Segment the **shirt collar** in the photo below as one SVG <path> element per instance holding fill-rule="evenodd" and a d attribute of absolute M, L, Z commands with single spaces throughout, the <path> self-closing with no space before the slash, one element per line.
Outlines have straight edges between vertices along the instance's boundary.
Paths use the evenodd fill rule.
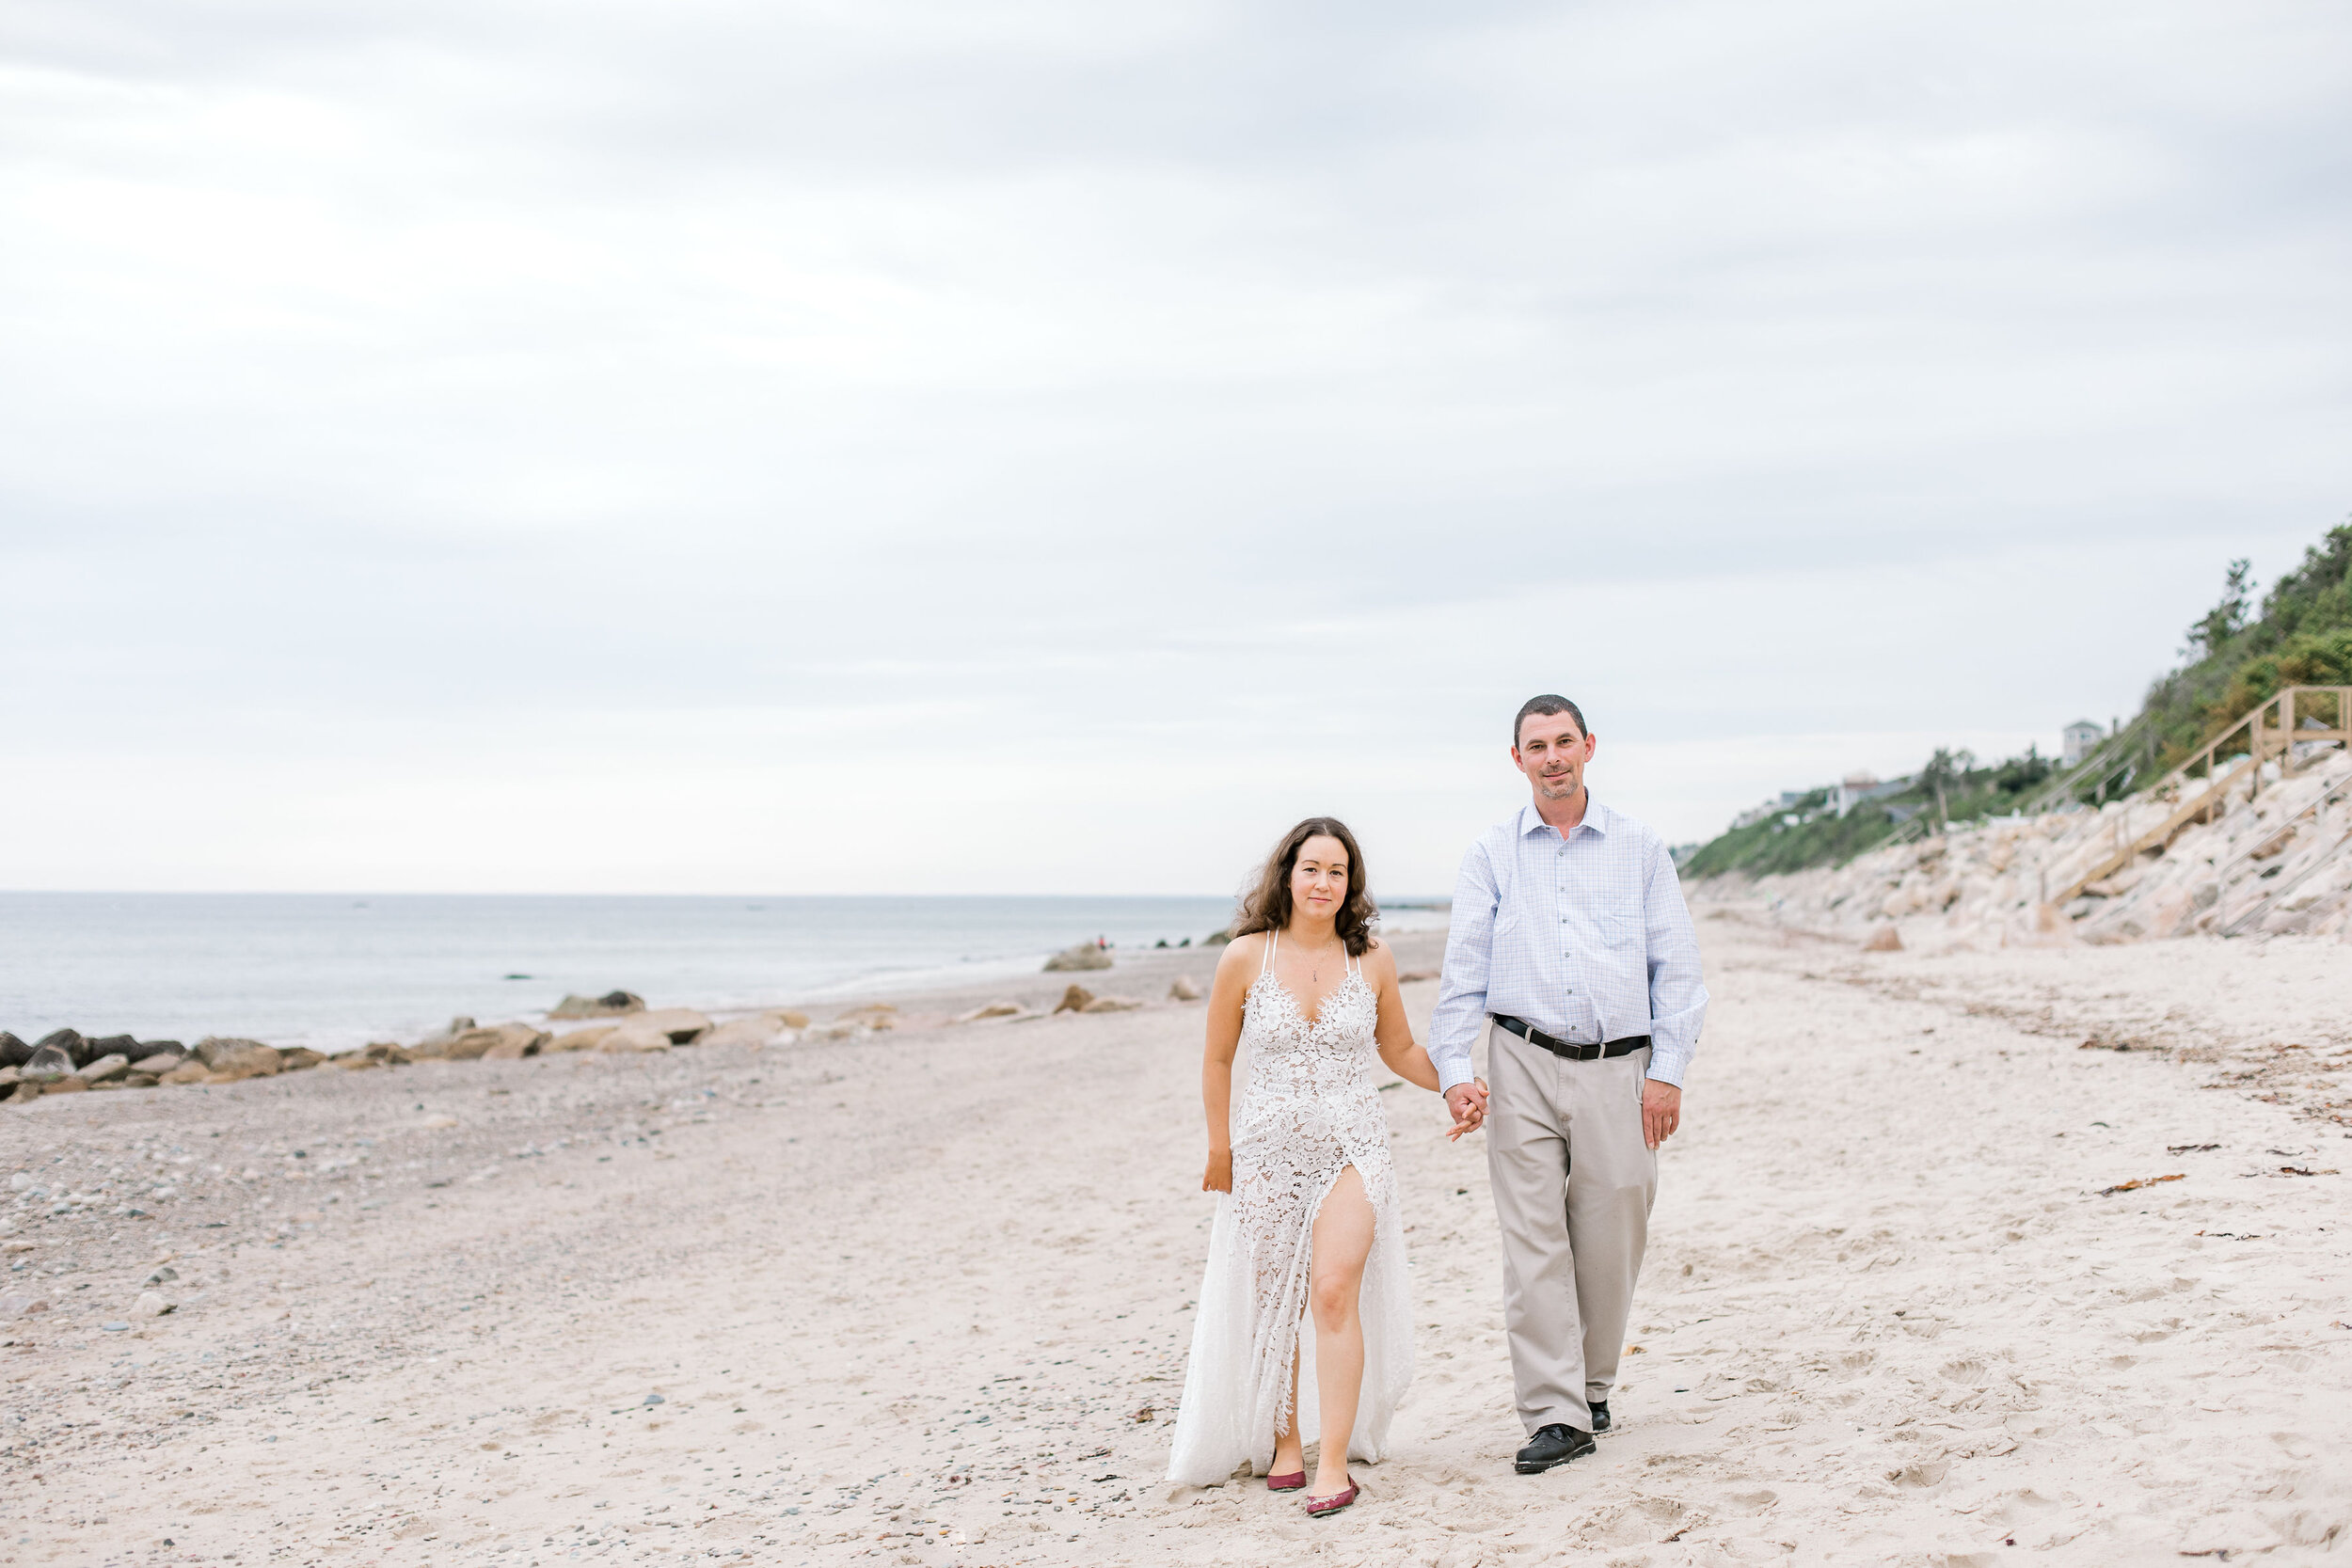
<path fill-rule="evenodd" d="M 1605 805 L 1588 794 L 1586 812 L 1576 832 L 1591 831 L 1604 837 L 1608 836 L 1612 827 L 1613 815 Z M 1518 820 L 1518 832 L 1521 837 L 1539 832 L 1549 834 L 1554 831 L 1543 820 L 1532 801 L 1523 806 Z"/>

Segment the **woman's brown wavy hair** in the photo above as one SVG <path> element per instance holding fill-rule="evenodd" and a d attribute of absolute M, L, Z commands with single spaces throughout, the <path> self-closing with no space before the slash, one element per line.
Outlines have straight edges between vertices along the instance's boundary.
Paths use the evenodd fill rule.
<path fill-rule="evenodd" d="M 1308 839 L 1318 835 L 1333 837 L 1344 847 L 1349 862 L 1347 893 L 1334 920 L 1335 929 L 1350 957 L 1359 957 L 1370 947 L 1378 912 L 1367 891 L 1367 876 L 1360 849 L 1347 826 L 1333 817 L 1316 816 L 1302 820 L 1284 835 L 1265 863 L 1253 887 L 1243 894 L 1232 936 L 1281 929 L 1289 924 L 1294 911 L 1289 883 L 1301 847 Z"/>

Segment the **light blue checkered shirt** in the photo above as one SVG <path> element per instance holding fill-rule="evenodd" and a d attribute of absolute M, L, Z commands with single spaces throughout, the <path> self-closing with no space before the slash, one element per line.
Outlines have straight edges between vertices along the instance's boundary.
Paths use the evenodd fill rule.
<path fill-rule="evenodd" d="M 1653 1042 L 1646 1076 L 1678 1085 L 1694 1053 L 1708 1002 L 1694 931 L 1668 850 L 1655 831 L 1588 798 L 1585 818 L 1565 838 L 1540 818 L 1533 803 L 1479 837 L 1463 858 L 1453 902 L 1450 930 L 1429 1049 L 1444 1089 L 1472 1079 L 1471 1050 L 1490 1014 L 1511 1015 L 1562 1040 L 1591 1043 L 1647 1034 Z"/>

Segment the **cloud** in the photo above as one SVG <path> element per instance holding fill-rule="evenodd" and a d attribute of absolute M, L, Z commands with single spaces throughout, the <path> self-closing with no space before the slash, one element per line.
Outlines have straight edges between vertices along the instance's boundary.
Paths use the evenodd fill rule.
<path fill-rule="evenodd" d="M 1225 889 L 1230 862 L 1324 778 L 1408 844 L 1412 886 L 1442 887 L 1455 844 L 1500 799 L 1485 736 L 1533 683 L 1607 697 L 1635 808 L 1694 838 L 1757 796 L 1950 736 L 2049 740 L 2066 719 L 2128 709 L 2236 553 L 2278 569 L 2344 509 L 2347 24 L 2325 7 L 1728 7 L 719 6 L 175 7 L 107 3 L 12 10 L 1 99 L 0 565 L 13 630 L 0 724 L 75 790 L 0 774 L 0 805 L 44 813 L 44 842 L 0 851 L 0 885 Z M 959 801 L 985 811 L 946 853 L 818 854 Z M 1095 846 L 1149 806 L 1152 848 L 1106 863 Z M 592 817 L 609 854 L 585 871 L 560 850 Z M 760 841 L 762 812 L 809 831 Z"/>

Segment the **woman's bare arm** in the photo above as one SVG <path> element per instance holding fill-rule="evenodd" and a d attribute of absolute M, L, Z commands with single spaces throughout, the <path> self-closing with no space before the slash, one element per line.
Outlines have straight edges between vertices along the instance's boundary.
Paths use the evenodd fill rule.
<path fill-rule="evenodd" d="M 1424 1047 L 1414 1039 L 1402 1000 L 1392 949 L 1377 942 L 1362 958 L 1362 970 L 1375 988 L 1378 1007 L 1375 1038 L 1381 1059 L 1403 1079 L 1432 1092 L 1439 1092 L 1440 1078 Z M 1457 1120 L 1448 1133 L 1449 1138 L 1456 1138 L 1479 1125 L 1483 1113 L 1465 1120 Z"/>
<path fill-rule="evenodd" d="M 1244 1004 L 1255 966 L 1261 961 L 1265 937 L 1255 933 L 1229 943 L 1219 959 L 1207 1006 L 1202 1074 L 1202 1095 L 1210 1149 L 1201 1187 L 1203 1191 L 1228 1192 L 1232 1191 L 1231 1111 L 1232 1069 L 1243 1024 Z"/>

